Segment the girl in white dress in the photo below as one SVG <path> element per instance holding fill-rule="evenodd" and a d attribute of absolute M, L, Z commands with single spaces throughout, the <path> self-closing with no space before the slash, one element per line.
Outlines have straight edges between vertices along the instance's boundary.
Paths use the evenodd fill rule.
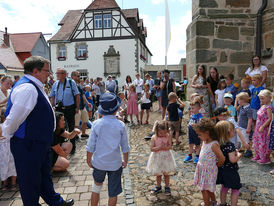
<path fill-rule="evenodd" d="M 150 149 L 151 147 L 151 152 L 147 165 L 146 171 L 150 173 L 151 174 L 156 176 L 157 184 L 157 185 L 152 191 L 153 194 L 156 194 L 162 191 L 161 184 L 162 175 L 164 175 L 165 185 L 165 194 L 170 196 L 171 192 L 169 185 L 170 175 L 170 174 L 176 172 L 176 164 L 173 156 L 171 151 L 172 145 L 171 139 L 169 135 L 169 129 L 168 131 L 169 126 L 167 121 L 156 121 L 153 129 L 155 133 L 152 138 L 151 140 Z"/>

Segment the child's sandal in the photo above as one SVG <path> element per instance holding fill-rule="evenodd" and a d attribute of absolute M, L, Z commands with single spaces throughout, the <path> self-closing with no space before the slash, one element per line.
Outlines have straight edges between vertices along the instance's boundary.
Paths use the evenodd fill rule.
<path fill-rule="evenodd" d="M 162 188 L 157 186 L 155 186 L 155 187 L 151 192 L 151 194 L 157 194 L 161 192 L 162 192 Z"/>
<path fill-rule="evenodd" d="M 165 187 L 165 195 L 170 196 L 171 195 L 171 191 L 170 187 Z"/>

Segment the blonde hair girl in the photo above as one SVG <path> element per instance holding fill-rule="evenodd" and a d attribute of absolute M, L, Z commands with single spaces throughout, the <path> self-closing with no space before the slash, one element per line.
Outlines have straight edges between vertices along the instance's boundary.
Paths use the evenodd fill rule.
<path fill-rule="evenodd" d="M 270 159 L 269 138 L 268 132 L 269 128 L 272 118 L 272 104 L 271 106 L 272 93 L 268 90 L 265 89 L 261 91 L 258 95 L 260 99 L 261 105 L 260 109 L 257 112 L 257 119 L 255 128 L 253 136 L 253 145 L 256 155 L 256 156 L 251 160 L 256 161 L 260 164 L 269 164 L 271 163 Z"/>
<path fill-rule="evenodd" d="M 216 125 L 216 132 L 219 137 L 219 140 L 222 152 L 225 157 L 225 161 L 223 165 L 218 168 L 217 184 L 221 184 L 222 186 L 220 192 L 220 196 L 221 206 L 227 205 L 226 201 L 228 190 L 230 189 L 232 190 L 231 195 L 231 206 L 237 206 L 238 198 L 240 191 L 239 191 L 242 186 L 240 182 L 240 177 L 238 171 L 239 168 L 237 162 L 240 159 L 241 155 L 236 149 L 234 144 L 229 140 L 234 137 L 235 133 L 235 128 L 232 122 L 226 121 L 219 121 Z"/>

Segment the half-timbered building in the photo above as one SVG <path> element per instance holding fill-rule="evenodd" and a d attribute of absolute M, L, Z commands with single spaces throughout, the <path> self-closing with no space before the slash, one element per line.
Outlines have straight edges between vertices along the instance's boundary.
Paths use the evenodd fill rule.
<path fill-rule="evenodd" d="M 90 77 L 88 78 L 104 77 L 111 75 L 116 76 L 119 82 L 124 82 L 127 75 L 134 77 L 137 72 L 142 73 L 146 65 L 151 64 L 151 53 L 146 45 L 147 30 L 143 23 L 143 20 L 139 18 L 139 13 L 137 8 L 133 9 L 121 9 L 118 5 L 115 0 L 94 0 L 85 10 L 69 10 L 59 24 L 61 27 L 57 33 L 49 40 L 51 51 L 52 70 L 55 71 L 59 67 L 63 67 L 70 73 L 71 71 L 78 70 L 83 78 Z"/>

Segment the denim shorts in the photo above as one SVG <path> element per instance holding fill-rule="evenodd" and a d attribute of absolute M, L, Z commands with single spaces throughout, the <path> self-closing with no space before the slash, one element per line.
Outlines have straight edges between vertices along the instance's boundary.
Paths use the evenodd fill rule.
<path fill-rule="evenodd" d="M 108 176 L 108 193 L 109 197 L 115 197 L 119 195 L 122 191 L 121 178 L 122 172 L 122 168 L 121 166 L 118 170 L 114 171 L 107 171 L 101 170 L 94 168 L 93 173 L 93 177 L 95 182 L 99 183 L 103 183 L 105 179 L 106 173 Z"/>
<path fill-rule="evenodd" d="M 257 111 L 259 110 L 253 109 L 252 110 L 252 116 L 253 120 L 257 120 Z"/>

